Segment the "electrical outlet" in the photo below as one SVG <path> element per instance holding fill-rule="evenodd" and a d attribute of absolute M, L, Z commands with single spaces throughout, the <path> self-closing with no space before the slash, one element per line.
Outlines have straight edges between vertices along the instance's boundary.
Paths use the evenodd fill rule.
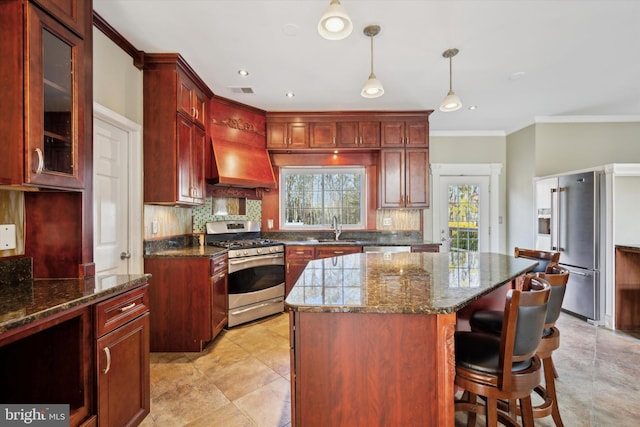
<path fill-rule="evenodd" d="M 382 225 L 385 226 L 391 226 L 392 224 L 392 219 L 389 217 L 385 217 L 384 219 L 383 217 Z"/>
<path fill-rule="evenodd" d="M 157 220 L 153 220 L 155 221 L 152 221 L 152 234 L 157 234 L 159 229 L 159 224 Z"/>
<path fill-rule="evenodd" d="M 0 227 L 0 250 L 8 250 L 16 248 L 16 228 L 15 224 L 2 224 Z"/>

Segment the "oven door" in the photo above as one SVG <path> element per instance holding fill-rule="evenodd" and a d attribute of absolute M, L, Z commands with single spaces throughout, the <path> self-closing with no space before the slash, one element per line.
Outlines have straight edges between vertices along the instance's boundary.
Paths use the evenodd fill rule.
<path fill-rule="evenodd" d="M 229 259 L 229 275 L 228 290 L 229 294 L 242 294 L 254 292 L 277 286 L 285 282 L 284 253 L 276 253 L 274 254 L 260 255 L 242 258 L 237 258 Z"/>

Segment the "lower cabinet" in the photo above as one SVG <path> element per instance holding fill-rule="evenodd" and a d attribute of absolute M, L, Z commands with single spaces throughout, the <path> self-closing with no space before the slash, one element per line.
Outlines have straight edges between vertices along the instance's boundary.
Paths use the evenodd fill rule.
<path fill-rule="evenodd" d="M 411 248 L 411 252 L 417 253 L 422 252 L 439 252 L 439 245 L 423 245 L 419 246 L 412 246 Z"/>
<path fill-rule="evenodd" d="M 149 291 L 151 318 L 150 349 L 155 352 L 200 352 L 221 330 L 227 323 L 227 253 L 212 257 L 161 257 L 145 259 L 145 272 L 153 275 L 153 285 Z"/>
<path fill-rule="evenodd" d="M 96 339 L 97 399 L 98 426 L 121 426 L 138 425 L 150 412 L 149 333 L 149 309 L 147 287 L 146 285 L 96 305 L 95 317 Z"/>
<path fill-rule="evenodd" d="M 285 296 L 288 294 L 306 267 L 309 261 L 316 259 L 320 259 L 349 254 L 362 252 L 362 247 L 353 245 L 327 245 L 323 246 L 301 245 L 296 245 L 292 246 L 287 246 L 285 256 L 286 261 L 285 280 Z"/>

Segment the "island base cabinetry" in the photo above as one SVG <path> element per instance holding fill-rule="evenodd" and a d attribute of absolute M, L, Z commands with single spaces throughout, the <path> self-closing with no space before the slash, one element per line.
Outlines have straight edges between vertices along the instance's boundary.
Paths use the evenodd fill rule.
<path fill-rule="evenodd" d="M 455 325 L 455 314 L 435 315 L 390 313 L 347 313 L 290 311 L 291 334 L 292 422 L 294 426 L 352 426 L 356 425 L 379 426 L 397 425 L 410 426 L 454 426 L 454 374 L 453 336 Z"/>

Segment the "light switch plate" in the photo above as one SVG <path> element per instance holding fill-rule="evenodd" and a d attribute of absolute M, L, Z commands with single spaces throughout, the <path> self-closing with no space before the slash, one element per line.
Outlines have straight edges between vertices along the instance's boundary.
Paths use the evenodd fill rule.
<path fill-rule="evenodd" d="M 384 217 L 382 223 L 383 221 L 383 226 L 391 226 L 392 224 L 392 219 L 389 217 Z"/>
<path fill-rule="evenodd" d="M 16 248 L 16 229 L 15 224 L 0 224 L 0 250 L 8 250 Z"/>

